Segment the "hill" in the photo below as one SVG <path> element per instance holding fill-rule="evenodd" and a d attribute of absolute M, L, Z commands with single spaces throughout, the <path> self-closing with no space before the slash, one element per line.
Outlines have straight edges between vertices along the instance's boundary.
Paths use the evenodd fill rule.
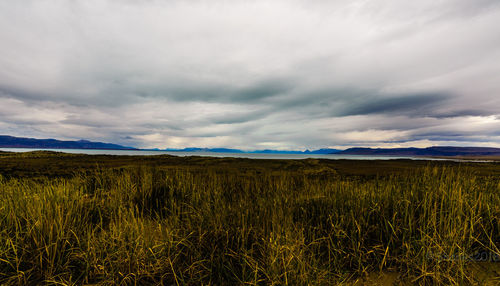
<path fill-rule="evenodd" d="M 482 147 L 465 147 L 443 146 L 432 146 L 434 147 L 422 148 L 350 148 L 340 152 L 337 154 L 352 155 L 376 155 L 399 156 L 500 156 L 500 148 Z"/>
<path fill-rule="evenodd" d="M 0 147 L 5 148 L 35 148 L 58 149 L 99 149 L 122 150 L 133 150 L 136 148 L 122 146 L 120 145 L 110 143 L 94 142 L 86 140 L 72 141 L 64 141 L 53 139 L 42 139 L 28 138 L 16 137 L 4 135 L 0 135 Z"/>

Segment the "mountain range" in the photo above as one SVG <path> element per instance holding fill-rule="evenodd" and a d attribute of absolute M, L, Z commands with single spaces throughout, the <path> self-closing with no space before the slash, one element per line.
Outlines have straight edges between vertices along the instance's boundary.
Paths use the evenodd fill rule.
<path fill-rule="evenodd" d="M 43 139 L 27 138 L 8 136 L 4 135 L 0 135 L 0 147 L 5 148 L 30 148 L 53 149 L 94 149 L 117 150 L 137 150 L 136 148 L 128 147 L 123 146 L 115 144 L 98 142 L 94 142 L 86 140 L 72 141 L 64 141 L 53 139 Z"/>
<path fill-rule="evenodd" d="M 466 147 L 444 146 L 432 146 L 434 147 L 422 148 L 350 148 L 339 152 L 336 154 L 355 155 L 371 155 L 394 156 L 500 156 L 500 148 L 482 147 Z"/>
<path fill-rule="evenodd" d="M 42 139 L 15 137 L 4 135 L 0 135 L 0 148 L 27 148 L 50 149 L 95 149 L 118 150 L 142 150 L 159 151 L 182 152 L 204 152 L 227 153 L 258 153 L 281 154 L 329 154 L 352 155 L 392 156 L 500 156 L 500 148 L 482 147 L 465 147 L 443 146 L 436 146 L 425 148 L 361 148 L 359 147 L 342 150 L 326 148 L 315 150 L 296 151 L 294 150 L 275 150 L 269 149 L 249 151 L 245 150 L 226 148 L 198 148 L 192 147 L 180 149 L 139 149 L 131 147 L 122 146 L 117 144 L 98 142 L 94 142 L 86 140 L 72 141 L 65 141 L 53 139 Z"/>
<path fill-rule="evenodd" d="M 179 149 L 174 149 L 170 148 L 166 149 L 141 149 L 114 144 L 110 143 L 94 142 L 86 140 L 70 141 L 65 141 L 53 139 L 41 139 L 17 137 L 5 135 L 0 135 L 0 148 L 35 148 L 42 149 L 93 149 L 116 150 L 135 150 L 158 151 L 181 152 L 204 152 L 227 153 L 261 153 L 284 154 L 333 154 L 342 150 L 325 148 L 311 151 L 307 150 L 303 151 L 285 150 L 272 150 L 268 149 L 247 151 L 245 150 L 225 148 L 201 148 L 191 147 Z"/>
<path fill-rule="evenodd" d="M 310 150 L 301 151 L 291 150 L 274 150 L 270 149 L 252 150 L 245 150 L 226 148 L 205 148 L 187 147 L 189 148 L 175 149 L 146 149 L 149 150 L 159 151 L 180 152 L 203 152 L 226 153 L 248 153 L 271 154 L 334 154 L 343 150 L 340 150 L 327 148 L 315 150 L 310 151 Z"/>

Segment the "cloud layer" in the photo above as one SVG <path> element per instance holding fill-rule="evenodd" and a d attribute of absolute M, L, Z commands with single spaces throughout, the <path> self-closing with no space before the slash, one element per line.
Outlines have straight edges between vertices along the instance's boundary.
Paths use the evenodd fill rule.
<path fill-rule="evenodd" d="M 98 140 L 138 147 L 210 147 L 299 149 L 324 147 L 465 145 L 484 146 L 500 146 L 500 5 L 497 0 L 396 1 L 222 1 L 110 1 L 58 1 L 54 0 L 0 1 L 0 134 L 45 138 Z"/>

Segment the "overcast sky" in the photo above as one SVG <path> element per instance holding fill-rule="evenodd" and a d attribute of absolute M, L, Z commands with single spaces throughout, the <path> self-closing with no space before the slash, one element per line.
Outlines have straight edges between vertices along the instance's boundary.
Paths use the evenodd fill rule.
<path fill-rule="evenodd" d="M 327 147 L 340 148 L 355 146 L 381 147 L 451 145 L 500 147 L 500 0 L 347 1 L 295 0 L 240 1 L 236 0 L 184 1 L 102 1 L 0 0 L 0 134 L 28 137 L 70 140 L 86 139 L 139 147 L 226 147 L 246 149 L 310 149 Z"/>

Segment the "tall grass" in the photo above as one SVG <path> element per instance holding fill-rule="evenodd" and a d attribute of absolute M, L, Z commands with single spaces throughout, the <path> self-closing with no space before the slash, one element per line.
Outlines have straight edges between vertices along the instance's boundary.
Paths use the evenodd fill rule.
<path fill-rule="evenodd" d="M 177 285 L 220 284 L 326 285 L 339 283 L 367 273 L 388 269 L 399 272 L 406 281 L 423 284 L 464 284 L 477 282 L 468 267 L 477 253 L 500 254 L 500 185 L 497 180 L 475 176 L 471 170 L 454 167 L 430 167 L 414 170 L 410 174 L 364 180 L 343 178 L 332 174 L 326 176 L 312 170 L 301 172 L 278 171 L 261 174 L 249 171 L 180 170 L 137 167 L 120 170 L 103 169 L 90 173 L 82 173 L 68 179 L 8 179 L 0 177 L 0 283 L 11 284 L 57 283 L 62 284 L 172 284 Z"/>

